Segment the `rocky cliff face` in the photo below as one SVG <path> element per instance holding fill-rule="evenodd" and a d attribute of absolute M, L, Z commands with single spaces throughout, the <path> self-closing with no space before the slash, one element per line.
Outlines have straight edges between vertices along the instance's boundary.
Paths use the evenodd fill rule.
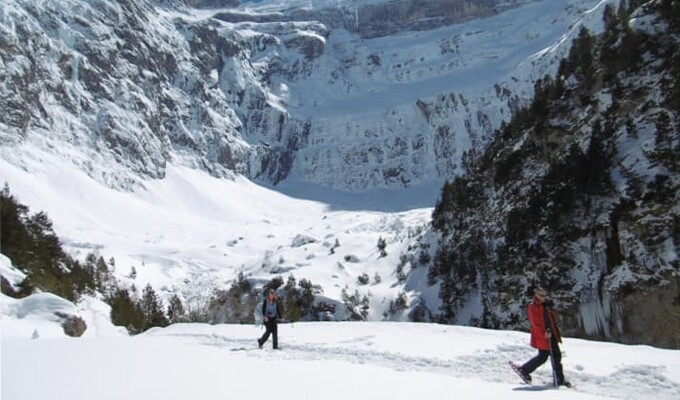
<path fill-rule="evenodd" d="M 222 20 L 233 23 L 250 22 L 267 23 L 293 21 L 303 22 L 308 21 L 319 21 L 332 29 L 341 29 L 358 34 L 362 38 L 377 38 L 407 32 L 431 30 L 477 18 L 486 17 L 531 1 L 514 1 L 508 2 L 496 0 L 479 1 L 469 0 L 436 0 L 432 1 L 394 0 L 392 1 L 367 1 L 320 2 L 312 7 L 295 7 L 296 2 L 283 3 L 280 8 L 260 13 L 256 15 L 246 14 L 239 10 L 220 12 L 216 17 Z"/>
<path fill-rule="evenodd" d="M 55 149 L 97 179 L 117 187 L 130 187 L 140 177 L 162 178 L 167 162 L 189 165 L 222 177 L 235 173 L 273 183 L 290 178 L 347 190 L 404 187 L 459 174 L 460 160 L 466 149 L 486 143 L 501 121 L 528 98 L 534 76 L 555 68 L 554 60 L 565 48 L 537 56 L 537 52 L 558 41 L 595 1 L 573 0 L 566 7 L 548 2 L 517 2 L 444 0 L 432 2 L 414 1 L 320 2 L 310 9 L 305 2 L 260 3 L 160 1 L 43 1 L 11 0 L 3 3 L 0 44 L 0 104 L 6 112 L 0 115 L 0 135 L 8 158 L 19 157 L 14 149 L 27 140 Z M 537 14 L 549 19 L 535 23 Z"/>
<path fill-rule="evenodd" d="M 13 143 L 29 140 L 55 147 L 66 156 L 74 154 L 73 160 L 94 175 L 115 185 L 125 185 L 139 176 L 162 177 L 167 162 L 175 158 L 218 173 L 247 171 L 245 159 L 248 151 L 239 134 L 242 125 L 223 94 L 215 88 L 217 81 L 211 70 L 218 66 L 222 54 L 230 51 L 230 41 L 220 38 L 209 24 L 172 24 L 170 20 L 159 19 L 155 8 L 144 2 L 91 2 L 66 1 L 62 2 L 10 2 L 6 7 L 2 39 L 3 78 L 2 107 L 11 111 L 0 118 L 4 138 Z"/>

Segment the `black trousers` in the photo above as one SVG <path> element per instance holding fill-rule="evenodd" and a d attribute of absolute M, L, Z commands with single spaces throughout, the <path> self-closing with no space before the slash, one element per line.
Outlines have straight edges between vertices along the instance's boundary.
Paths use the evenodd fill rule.
<path fill-rule="evenodd" d="M 277 320 L 276 317 L 268 317 L 268 320 L 264 322 L 266 330 L 262 337 L 257 341 L 261 346 L 266 342 L 271 334 L 273 341 L 273 348 L 276 349 L 278 348 Z"/>
<path fill-rule="evenodd" d="M 561 353 L 557 341 L 552 337 L 549 342 L 552 349 L 554 363 L 553 368 L 556 375 L 557 381 L 558 384 L 562 384 L 564 380 L 563 370 L 561 362 Z M 525 363 L 521 368 L 526 374 L 530 374 L 549 359 L 550 355 L 550 350 L 539 350 L 537 355 Z"/>

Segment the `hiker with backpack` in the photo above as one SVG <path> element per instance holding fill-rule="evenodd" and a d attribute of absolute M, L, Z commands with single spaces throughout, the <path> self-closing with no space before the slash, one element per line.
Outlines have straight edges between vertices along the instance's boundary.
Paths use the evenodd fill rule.
<path fill-rule="evenodd" d="M 278 349 L 278 326 L 277 328 L 278 321 L 282 319 L 281 307 L 275 290 L 271 288 L 268 293 L 262 304 L 261 309 L 266 330 L 262 337 L 257 340 L 260 349 L 268 339 L 271 333 L 273 340 L 273 349 Z"/>
<path fill-rule="evenodd" d="M 564 377 L 561 361 L 561 352 L 559 346 L 561 342 L 561 337 L 558 326 L 555 320 L 556 316 L 555 312 L 551 309 L 553 303 L 548 300 L 547 293 L 543 288 L 538 287 L 534 289 L 534 296 L 532 301 L 528 307 L 528 318 L 531 325 L 530 331 L 531 335 L 530 345 L 538 350 L 538 354 L 521 366 L 517 366 L 511 362 L 512 367 L 522 378 L 527 383 L 531 383 L 531 373 L 544 363 L 550 358 L 552 363 L 553 371 L 554 385 L 570 387 L 571 385 Z"/>

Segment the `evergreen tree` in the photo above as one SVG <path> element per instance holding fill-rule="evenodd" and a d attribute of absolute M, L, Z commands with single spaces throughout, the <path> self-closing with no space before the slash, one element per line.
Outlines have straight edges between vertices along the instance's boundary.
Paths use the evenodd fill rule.
<path fill-rule="evenodd" d="M 291 321 L 299 321 L 302 317 L 302 313 L 300 307 L 301 300 L 300 297 L 300 292 L 297 287 L 297 282 L 292 273 L 288 278 L 288 279 L 284 288 L 285 293 L 285 297 L 284 302 L 286 313 L 286 318 Z"/>
<path fill-rule="evenodd" d="M 624 24 L 627 24 L 629 21 L 631 12 L 634 11 L 629 8 L 635 5 L 631 4 L 636 0 L 631 1 L 630 4 L 627 4 L 626 0 L 622 0 L 619 2 L 619 6 L 617 12 L 617 16 L 619 20 L 620 21 Z"/>
<path fill-rule="evenodd" d="M 619 23 L 619 15 L 615 12 L 614 8 L 611 4 L 607 4 L 604 9 L 603 14 L 604 31 L 603 34 L 605 37 L 612 36 L 616 36 L 616 31 L 618 27 Z M 605 43 L 609 42 L 606 39 L 604 42 Z"/>
<path fill-rule="evenodd" d="M 378 240 L 377 246 L 380 253 L 380 258 L 385 257 L 387 256 L 386 247 L 386 241 L 380 236 Z"/>
<path fill-rule="evenodd" d="M 158 296 L 149 283 L 142 292 L 142 296 L 139 303 L 139 307 L 142 313 L 144 320 L 143 331 L 155 326 L 166 326 L 170 323 L 164 313 L 165 308 L 162 301 Z"/>
<path fill-rule="evenodd" d="M 241 323 L 249 323 L 253 322 L 254 318 L 252 314 L 253 308 L 258 301 L 251 295 L 252 287 L 251 283 L 245 278 L 243 272 L 239 272 L 235 281 L 233 281 L 231 286 L 225 296 L 225 304 L 227 316 L 227 321 Z"/>
<path fill-rule="evenodd" d="M 661 153 L 665 153 L 669 152 L 672 148 L 672 144 L 673 134 L 671 128 L 671 121 L 668 113 L 661 111 L 657 117 L 656 123 L 655 146 L 656 151 Z"/>
<path fill-rule="evenodd" d="M 361 300 L 360 307 L 360 314 L 365 321 L 368 317 L 369 312 L 370 308 L 370 301 L 367 295 L 364 295 Z"/>
<path fill-rule="evenodd" d="M 119 288 L 110 296 L 105 300 L 111 307 L 111 320 L 114 325 L 123 326 L 132 334 L 143 332 L 144 324 L 144 314 L 136 302 L 132 298 L 129 291 L 127 289 Z"/>
<path fill-rule="evenodd" d="M 595 77 L 593 49 L 595 40 L 588 29 L 586 27 L 582 27 L 577 38 L 575 39 L 569 54 L 569 59 L 574 68 L 573 70 L 581 84 L 587 92 L 582 94 L 585 96 L 581 99 L 589 98 L 589 91 L 593 90 L 594 80 Z"/>
<path fill-rule="evenodd" d="M 606 4 L 603 15 L 604 30 L 601 37 L 601 47 L 600 59 L 605 71 L 605 81 L 611 83 L 615 78 L 617 73 L 620 69 L 621 62 L 617 43 L 620 39 L 622 28 L 622 21 L 620 18 L 620 11 L 617 13 L 611 4 Z"/>
<path fill-rule="evenodd" d="M 177 323 L 183 321 L 186 313 L 182 302 L 178 295 L 174 294 L 171 298 L 169 302 L 167 314 L 169 323 Z"/>
<path fill-rule="evenodd" d="M 95 280 L 97 289 L 102 292 L 106 293 L 114 283 L 114 278 L 104 258 L 100 256 L 96 262 L 96 273 Z"/>
<path fill-rule="evenodd" d="M 680 79 L 677 77 L 680 77 L 680 52 L 676 52 L 671 59 L 667 83 L 665 91 L 666 97 L 666 101 L 669 107 L 676 115 L 680 116 Z"/>
<path fill-rule="evenodd" d="M 313 309 L 314 299 L 313 289 L 313 285 L 311 281 L 307 279 L 301 279 L 298 284 L 300 291 L 300 307 L 302 315 L 307 315 L 311 313 Z"/>
<path fill-rule="evenodd" d="M 22 284 L 24 295 L 37 288 L 43 291 L 51 292 L 72 301 L 76 300 L 86 291 L 92 292 L 97 288 L 93 267 L 79 263 L 65 253 L 58 238 L 53 229 L 52 223 L 46 213 L 40 212 L 31 216 L 28 207 L 21 204 L 10 194 L 9 188 L 6 184 L 0 195 L 0 249 L 12 260 L 14 265 L 28 276 Z"/>

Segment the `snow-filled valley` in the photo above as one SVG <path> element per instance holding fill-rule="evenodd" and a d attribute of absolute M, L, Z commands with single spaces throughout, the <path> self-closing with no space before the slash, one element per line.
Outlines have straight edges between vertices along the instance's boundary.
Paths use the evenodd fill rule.
<path fill-rule="evenodd" d="M 387 307 L 408 282 L 399 283 L 395 271 L 400 255 L 429 222 L 431 207 L 394 213 L 356 210 L 342 211 L 320 202 L 296 199 L 257 185 L 243 178 L 231 180 L 214 178 L 203 172 L 182 167 L 170 167 L 166 179 L 149 181 L 134 192 L 121 192 L 103 187 L 83 173 L 50 154 L 35 151 L 20 169 L 0 159 L 0 168 L 13 193 L 33 211 L 46 210 L 67 250 L 82 258 L 93 252 L 115 261 L 114 275 L 127 285 L 136 285 L 139 289 L 150 283 L 166 301 L 175 292 L 188 303 L 207 301 L 214 290 L 227 289 L 239 273 L 261 284 L 277 276 L 305 278 L 318 286 L 316 295 L 340 300 L 342 289 L 368 296 L 371 303 L 369 320 L 381 320 Z M 380 238 L 386 241 L 386 256 L 381 257 L 377 245 Z M 410 279 L 424 279 L 425 268 L 414 273 Z M 369 282 L 361 286 L 356 280 L 363 274 L 368 274 Z M 382 201 L 398 204 L 399 198 L 390 199 L 387 192 Z M 436 306 L 436 288 L 432 288 L 431 301 Z M 131 278 L 133 267 L 136 277 Z"/>

